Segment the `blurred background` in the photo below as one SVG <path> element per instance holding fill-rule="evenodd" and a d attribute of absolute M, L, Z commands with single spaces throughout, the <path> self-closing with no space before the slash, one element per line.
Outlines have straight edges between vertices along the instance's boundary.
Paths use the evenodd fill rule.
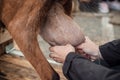
<path fill-rule="evenodd" d="M 86 36 L 88 36 L 91 40 L 95 42 L 96 44 L 101 45 L 109 41 L 111 41 L 115 39 L 120 39 L 120 0 L 101 0 L 103 1 L 95 0 L 80 0 L 82 1 L 77 0 L 73 0 L 72 17 L 74 20 L 80 27 Z M 0 59 L 0 75 L 1 79 L 0 80 L 7 80 L 5 79 L 12 80 L 40 80 L 38 76 L 30 64 L 25 60 L 24 56 L 17 46 L 17 45 L 14 40 L 13 42 L 11 39 L 11 37 L 9 34 L 6 29 L 1 28 L 0 31 L 0 53 L 1 51 L 0 55 L 2 55 Z M 49 50 L 48 50 L 50 46 L 38 35 L 38 41 L 43 52 L 45 56 L 51 64 L 60 75 L 61 76 L 61 80 L 66 80 L 62 73 L 62 72 L 61 68 L 62 64 L 57 63 L 50 59 L 49 56 Z M 2 46 L 3 41 L 6 42 L 6 41 L 8 42 L 3 45 Z M 3 54 L 3 53 L 7 53 L 7 55 L 4 55 Z M 0 26 L 4 26 L 5 25 L 0 25 Z M 5 48 L 5 49 L 2 48 L 6 47 Z M 30 75 L 28 74 L 31 73 Z M 19 62 L 16 62 L 17 61 Z"/>

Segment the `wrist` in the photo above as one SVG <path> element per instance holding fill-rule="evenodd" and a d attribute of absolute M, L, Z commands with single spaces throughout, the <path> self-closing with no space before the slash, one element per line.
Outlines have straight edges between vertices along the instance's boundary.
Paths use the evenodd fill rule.
<path fill-rule="evenodd" d="M 96 51 L 96 53 L 93 58 L 95 58 L 93 60 L 99 59 L 103 59 L 103 58 L 100 51 L 99 49 L 97 53 Z"/>
<path fill-rule="evenodd" d="M 99 54 L 99 58 L 102 59 L 103 59 L 102 55 L 101 54 L 100 49 L 98 53 Z"/>

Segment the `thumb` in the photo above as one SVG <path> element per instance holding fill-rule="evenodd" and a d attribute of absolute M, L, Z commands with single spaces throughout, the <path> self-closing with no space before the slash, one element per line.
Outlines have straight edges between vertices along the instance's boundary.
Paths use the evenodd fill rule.
<path fill-rule="evenodd" d="M 82 50 L 83 47 L 82 44 L 79 45 L 75 48 L 78 50 Z"/>

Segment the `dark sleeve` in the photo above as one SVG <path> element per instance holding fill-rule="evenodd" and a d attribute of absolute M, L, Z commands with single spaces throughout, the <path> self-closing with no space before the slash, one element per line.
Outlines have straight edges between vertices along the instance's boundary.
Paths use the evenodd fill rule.
<path fill-rule="evenodd" d="M 67 56 L 63 66 L 63 72 L 67 79 L 70 80 L 120 80 L 120 72 L 115 71 L 107 68 L 100 65 L 98 65 L 94 63 L 90 62 L 92 61 L 87 60 L 79 55 L 75 53 L 69 53 Z"/>
<path fill-rule="evenodd" d="M 105 44 L 99 47 L 101 54 L 103 58 L 111 67 L 114 66 L 120 65 L 120 38 L 119 40 L 115 40 L 111 42 Z"/>

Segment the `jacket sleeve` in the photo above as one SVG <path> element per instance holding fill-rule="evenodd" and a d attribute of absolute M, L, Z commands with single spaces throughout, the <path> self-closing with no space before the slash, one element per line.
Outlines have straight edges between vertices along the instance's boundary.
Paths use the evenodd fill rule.
<path fill-rule="evenodd" d="M 119 40 L 115 40 L 113 41 L 100 46 L 99 48 L 102 56 L 105 61 L 112 67 L 115 66 L 120 65 L 120 38 Z"/>
<path fill-rule="evenodd" d="M 74 53 L 69 53 L 67 56 L 63 66 L 63 72 L 67 79 L 70 80 L 120 80 L 120 72 L 115 71 L 107 68 L 100 65 L 98 65 L 94 63 L 93 63 L 90 61 L 84 58 L 78 54 Z"/>

